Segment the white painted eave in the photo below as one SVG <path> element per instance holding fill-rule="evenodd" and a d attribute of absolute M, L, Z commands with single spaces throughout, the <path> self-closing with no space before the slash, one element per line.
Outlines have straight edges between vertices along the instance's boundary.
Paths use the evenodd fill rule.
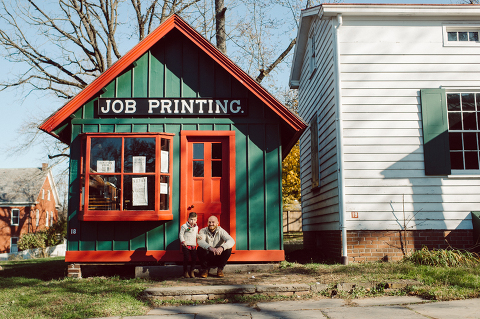
<path fill-rule="evenodd" d="M 299 26 L 289 81 L 290 88 L 295 89 L 299 87 L 304 55 L 306 50 L 310 26 L 314 17 L 318 16 L 322 19 L 329 19 L 340 14 L 345 18 L 357 16 L 360 17 L 427 17 L 439 17 L 439 19 L 450 18 L 480 17 L 480 5 L 438 4 L 359 4 L 323 4 L 318 6 L 302 10 L 300 18 Z"/>
<path fill-rule="evenodd" d="M 297 33 L 297 38 L 294 53 L 291 71 L 289 81 L 289 85 L 291 89 L 297 89 L 299 86 L 301 71 L 303 63 L 303 60 L 306 48 L 306 44 L 308 40 L 308 36 L 311 23 L 314 17 L 318 16 L 320 7 L 314 7 L 302 11 L 300 19 L 299 26 Z"/>
<path fill-rule="evenodd" d="M 450 17 L 480 16 L 480 5 L 442 4 L 324 4 L 320 6 L 320 17 L 331 17 L 341 13 L 343 17 L 350 16 L 405 16 L 420 17 L 427 16 Z"/>

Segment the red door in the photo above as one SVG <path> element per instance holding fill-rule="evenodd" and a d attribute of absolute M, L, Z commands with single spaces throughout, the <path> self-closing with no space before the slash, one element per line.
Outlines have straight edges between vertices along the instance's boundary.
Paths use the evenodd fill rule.
<path fill-rule="evenodd" d="M 220 226 L 234 236 L 235 199 L 234 190 L 235 173 L 234 154 L 234 136 L 230 131 L 226 137 L 219 132 L 212 132 L 208 135 L 203 132 L 190 132 L 190 136 L 183 132 L 182 141 L 182 175 L 181 222 L 184 223 L 187 219 L 190 212 L 196 212 L 198 216 L 198 223 L 199 229 L 206 227 L 208 218 L 213 215 L 219 219 Z"/>

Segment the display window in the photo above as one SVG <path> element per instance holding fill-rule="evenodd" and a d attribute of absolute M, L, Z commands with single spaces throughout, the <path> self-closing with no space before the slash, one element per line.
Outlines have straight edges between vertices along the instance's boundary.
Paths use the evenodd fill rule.
<path fill-rule="evenodd" d="M 80 218 L 86 221 L 102 221 L 169 220 L 173 219 L 171 204 L 172 174 L 172 144 L 173 134 L 163 133 L 126 133 L 122 134 L 102 133 L 84 133 L 82 137 L 81 181 Z"/>

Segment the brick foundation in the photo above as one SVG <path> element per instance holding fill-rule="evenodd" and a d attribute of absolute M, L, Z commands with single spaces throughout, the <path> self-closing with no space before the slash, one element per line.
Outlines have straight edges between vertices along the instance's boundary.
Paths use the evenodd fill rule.
<path fill-rule="evenodd" d="M 403 232 L 401 231 L 384 231 L 380 230 L 374 231 L 357 231 L 351 230 L 347 232 L 347 243 L 348 259 L 349 263 L 354 262 L 360 262 L 384 260 L 398 260 L 402 259 L 405 253 L 407 254 L 414 250 L 418 250 L 425 246 L 431 249 L 443 249 L 449 247 L 457 249 L 469 249 L 474 246 L 473 235 L 473 230 L 419 230 Z M 341 257 L 341 231 L 320 231 L 318 232 L 304 232 L 304 248 L 310 249 L 314 249 L 316 254 L 323 259 L 330 260 L 340 261 Z"/>

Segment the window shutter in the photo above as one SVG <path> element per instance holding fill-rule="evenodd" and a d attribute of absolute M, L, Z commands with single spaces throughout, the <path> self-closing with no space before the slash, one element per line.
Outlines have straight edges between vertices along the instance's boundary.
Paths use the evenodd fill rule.
<path fill-rule="evenodd" d="M 312 188 L 318 187 L 319 185 L 319 172 L 318 149 L 318 130 L 317 117 L 315 114 L 312 120 L 310 125 L 311 141 L 311 161 L 312 183 Z"/>
<path fill-rule="evenodd" d="M 421 96 L 422 118 L 423 129 L 424 149 L 425 175 L 447 175 L 451 173 L 450 156 L 448 129 L 448 122 L 446 104 L 445 89 L 421 89 Z"/>

